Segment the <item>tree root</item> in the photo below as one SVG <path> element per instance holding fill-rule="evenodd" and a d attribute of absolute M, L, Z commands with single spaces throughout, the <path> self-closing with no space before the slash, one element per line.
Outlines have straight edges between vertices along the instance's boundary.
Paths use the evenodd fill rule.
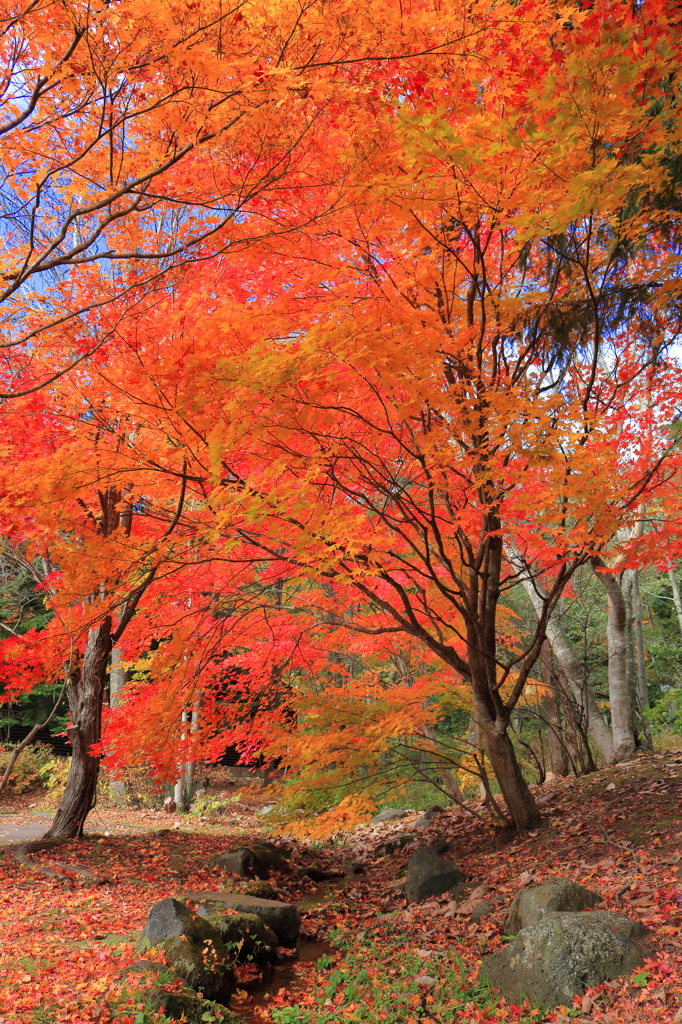
<path fill-rule="evenodd" d="M 73 885 L 74 879 L 62 872 L 67 871 L 81 876 L 99 885 L 108 883 L 110 879 L 98 876 L 88 869 L 80 866 L 59 862 L 54 862 L 54 868 L 47 865 L 39 865 L 28 859 L 28 855 L 33 853 L 49 851 L 59 847 L 70 840 L 60 839 L 40 839 L 25 843 L 12 852 L 13 858 L 24 867 L 50 878 L 56 878 Z"/>

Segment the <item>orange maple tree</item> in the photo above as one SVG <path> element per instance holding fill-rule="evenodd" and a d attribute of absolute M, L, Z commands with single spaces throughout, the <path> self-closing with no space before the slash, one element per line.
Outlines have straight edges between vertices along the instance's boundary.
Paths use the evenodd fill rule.
<path fill-rule="evenodd" d="M 293 90 L 288 59 L 273 65 L 267 79 L 283 83 L 281 105 L 260 106 L 253 130 L 274 139 L 291 109 L 306 127 L 295 175 L 232 221 L 229 249 L 199 266 L 88 314 L 74 328 L 82 346 L 92 324 L 107 324 L 96 362 L 70 369 L 56 390 L 27 395 L 5 420 L 4 531 L 31 540 L 32 549 L 52 551 L 53 672 L 67 662 L 67 646 L 98 662 L 85 746 L 98 746 L 106 663 L 113 642 L 138 666 L 125 700 L 110 721 L 120 751 L 140 746 L 169 777 L 184 757 L 180 714 L 200 705 L 199 730 L 184 737 L 185 748 L 216 754 L 227 735 L 239 736 L 247 753 L 269 740 L 276 724 L 283 751 L 292 732 L 305 726 L 308 689 L 324 650 L 324 635 L 346 629 L 365 638 L 378 664 L 390 657 L 383 638 L 413 637 L 426 653 L 426 673 L 450 673 L 455 688 L 465 681 L 509 815 L 518 830 L 535 826 L 540 818 L 506 730 L 538 658 L 549 617 L 576 567 L 601 555 L 637 558 L 637 542 L 622 539 L 641 517 L 641 503 L 676 501 L 677 449 L 667 427 L 678 411 L 679 371 L 664 351 L 679 329 L 679 260 L 675 195 L 679 144 L 673 69 L 680 57 L 676 12 L 657 2 L 634 12 L 628 4 L 566 9 L 538 0 L 520 5 L 417 5 L 380 23 L 376 9 L 352 16 L 341 4 L 314 24 L 326 28 L 324 60 L 302 28 L 308 70 Z M 535 581 L 542 601 L 534 633 L 523 642 L 506 634 L 500 620 L 505 592 L 525 574 Z M 56 358 L 63 367 L 70 336 L 52 335 L 54 350 L 32 359 L 33 374 Z M 72 805 L 57 830 L 72 835 L 88 813 L 90 798 Z M 33 435 L 18 442 L 11 424 L 32 416 Z M 242 165 L 225 155 L 227 181 Z M 21 657 L 14 642 L 4 650 L 8 664 Z M 309 69 L 328 70 L 316 86 Z M 665 543 L 680 543 L 672 522 Z M 13 473 L 19 457 L 33 468 Z M 504 545 L 521 554 L 523 571 Z"/>

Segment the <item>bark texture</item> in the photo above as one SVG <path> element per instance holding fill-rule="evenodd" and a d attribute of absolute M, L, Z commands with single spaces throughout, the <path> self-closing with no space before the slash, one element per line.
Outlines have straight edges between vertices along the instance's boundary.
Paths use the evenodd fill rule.
<path fill-rule="evenodd" d="M 608 615 L 607 621 L 608 670 L 609 697 L 613 746 L 613 759 L 615 763 L 630 760 L 636 752 L 636 743 L 634 723 L 630 692 L 628 684 L 626 631 L 627 619 L 625 602 L 621 588 L 615 574 L 606 571 L 596 573 L 607 594 Z M 599 563 L 595 561 L 594 566 L 599 568 Z"/>
<path fill-rule="evenodd" d="M 484 712 L 479 712 L 479 722 L 482 718 L 481 726 L 487 754 L 507 807 L 508 813 L 518 833 L 538 828 L 541 822 L 541 815 L 516 758 L 515 750 L 506 728 L 502 728 L 500 723 L 493 723 Z"/>
<path fill-rule="evenodd" d="M 545 708 L 548 730 L 548 740 L 551 770 L 556 776 L 563 777 L 567 776 L 570 771 L 568 752 L 561 720 L 561 707 L 560 696 L 557 691 L 555 675 L 552 670 L 552 652 L 549 644 L 545 642 L 542 652 L 542 664 L 543 682 L 546 688 Z"/>
<path fill-rule="evenodd" d="M 72 746 L 71 765 L 64 792 L 52 824 L 44 839 L 73 838 L 81 835 L 86 817 L 95 803 L 97 782 L 99 773 L 99 757 L 90 753 L 91 746 L 101 740 L 101 711 L 107 675 L 107 666 L 111 648 L 111 617 L 107 616 L 98 626 L 91 629 L 87 639 L 82 664 L 79 671 L 74 672 L 67 693 L 73 725 L 66 729 Z"/>
<path fill-rule="evenodd" d="M 614 747 L 610 728 L 598 709 L 596 701 L 587 684 L 584 667 L 574 652 L 571 644 L 562 627 L 557 613 L 553 612 L 547 622 L 545 632 L 556 660 L 573 694 L 590 736 L 598 747 L 607 763 L 614 763 Z M 529 579 L 523 578 L 522 583 L 538 616 L 542 612 L 543 597 L 537 592 L 537 586 Z"/>

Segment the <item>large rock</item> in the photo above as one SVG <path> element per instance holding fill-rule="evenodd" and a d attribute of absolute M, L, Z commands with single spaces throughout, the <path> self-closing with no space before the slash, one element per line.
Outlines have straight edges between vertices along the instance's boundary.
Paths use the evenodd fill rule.
<path fill-rule="evenodd" d="M 134 994 L 153 1011 L 163 1013 L 167 1018 L 182 1020 L 189 1024 L 204 1024 L 208 1014 L 212 1014 L 211 1019 L 224 1024 L 243 1024 L 242 1019 L 222 1005 L 202 997 L 198 993 L 187 987 L 173 970 L 155 961 L 141 960 L 127 966 L 122 976 L 130 984 L 133 975 L 153 977 L 157 984 L 151 986 L 147 985 Z M 170 991 L 166 986 L 172 985 Z M 181 984 L 178 989 L 178 980 Z"/>
<path fill-rule="evenodd" d="M 447 860 L 430 848 L 420 848 L 413 853 L 408 863 L 407 876 L 405 889 L 408 903 L 418 902 L 432 896 L 438 896 L 452 888 L 464 879 L 464 875 L 455 864 Z"/>
<path fill-rule="evenodd" d="M 206 920 L 192 913 L 186 905 L 170 897 L 153 905 L 138 943 L 138 949 L 157 947 L 163 950 L 168 963 L 179 977 L 192 989 L 200 990 L 203 994 L 222 1003 L 227 1003 L 235 987 L 234 975 L 229 964 L 229 955 L 219 931 Z"/>
<path fill-rule="evenodd" d="M 201 904 L 197 912 L 219 931 L 229 955 L 234 962 L 239 961 L 267 962 L 276 959 L 278 942 L 277 937 L 270 927 L 258 915 L 250 913 L 239 913 L 227 910 L 209 913 L 207 904 Z"/>
<path fill-rule="evenodd" d="M 407 810 L 395 808 L 385 808 L 371 819 L 371 824 L 377 824 L 406 817 L 410 812 Z"/>
<path fill-rule="evenodd" d="M 540 922 L 548 912 L 574 912 L 591 909 L 602 900 L 599 895 L 568 879 L 556 878 L 540 884 L 523 889 L 512 901 L 504 925 L 504 935 L 515 935 L 524 928 Z"/>
<path fill-rule="evenodd" d="M 189 1024 L 203 1024 L 207 1019 L 216 1021 L 220 1024 L 243 1024 L 243 1019 L 225 1007 L 213 1001 L 201 998 L 197 993 L 188 989 L 168 991 L 162 987 L 154 987 L 145 991 L 143 997 L 150 1009 L 174 1020 L 181 1020 Z"/>
<path fill-rule="evenodd" d="M 594 911 L 589 913 L 547 912 L 540 922 L 526 927 L 503 949 L 484 959 L 481 972 L 510 1001 L 520 1004 L 525 996 L 547 1010 L 559 1005 L 570 1005 L 574 997 L 589 988 L 630 973 L 641 964 L 648 951 L 638 940 L 646 936 L 646 930 L 640 923 L 614 913 Z"/>
<path fill-rule="evenodd" d="M 204 916 L 229 909 L 248 914 L 257 914 L 272 929 L 280 943 L 285 946 L 295 946 L 300 928 L 300 915 L 295 906 L 278 901 L 264 899 L 244 894 L 205 890 L 186 893 L 185 897 L 203 905 L 199 907 L 199 913 Z"/>
<path fill-rule="evenodd" d="M 272 872 L 288 871 L 290 867 L 288 860 L 282 850 L 273 844 L 263 841 L 258 841 L 245 846 L 226 851 L 215 857 L 213 863 L 221 869 L 243 877 L 265 879 L 269 877 Z"/>

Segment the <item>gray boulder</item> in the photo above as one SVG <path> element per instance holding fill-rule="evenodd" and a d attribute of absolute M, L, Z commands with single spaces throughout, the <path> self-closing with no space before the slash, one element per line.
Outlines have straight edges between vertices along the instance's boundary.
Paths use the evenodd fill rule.
<path fill-rule="evenodd" d="M 170 897 L 153 905 L 137 945 L 142 950 L 152 947 L 163 949 L 167 963 L 190 988 L 200 990 L 208 997 L 226 1004 L 235 988 L 235 979 L 229 963 L 229 955 L 219 931 L 207 921 L 192 913 L 186 905 Z"/>
<path fill-rule="evenodd" d="M 416 850 L 412 855 L 408 863 L 407 876 L 405 889 L 408 903 L 418 902 L 431 896 L 438 896 L 452 888 L 464 879 L 464 875 L 456 865 L 442 857 L 432 849 L 427 847 Z"/>
<path fill-rule="evenodd" d="M 233 962 L 239 961 L 266 962 L 276 959 L 278 940 L 275 934 L 258 915 L 250 913 L 237 913 L 230 911 L 207 913 L 207 904 L 201 904 L 198 909 L 198 913 L 217 929 Z"/>
<path fill-rule="evenodd" d="M 481 900 L 476 903 L 471 912 L 470 916 L 472 923 L 476 923 L 489 914 L 494 910 L 495 904 L 493 900 Z"/>
<path fill-rule="evenodd" d="M 574 997 L 589 988 L 630 973 L 643 962 L 648 950 L 638 941 L 646 935 L 646 930 L 640 923 L 614 913 L 595 911 L 590 913 L 570 912 L 547 912 L 540 922 L 522 929 L 514 940 L 503 949 L 484 959 L 480 973 L 509 1000 L 520 1004 L 525 996 L 546 1010 L 560 1005 L 570 1005 Z"/>
<path fill-rule="evenodd" d="M 371 819 L 371 824 L 377 824 L 381 823 L 406 817 L 410 812 L 406 810 L 395 808 L 385 808 Z"/>
<path fill-rule="evenodd" d="M 199 907 L 199 913 L 204 917 L 214 913 L 229 909 L 248 914 L 256 914 L 272 929 L 281 945 L 290 947 L 295 945 L 300 929 L 300 915 L 295 906 L 278 901 L 259 898 L 249 895 L 206 890 L 186 893 L 185 897 L 204 905 Z"/>
<path fill-rule="evenodd" d="M 243 877 L 264 879 L 268 878 L 273 871 L 288 871 L 290 866 L 284 852 L 273 844 L 259 841 L 221 853 L 213 859 L 213 864 L 221 869 Z"/>
<path fill-rule="evenodd" d="M 504 925 L 504 934 L 513 935 L 530 925 L 539 923 L 548 912 L 571 912 L 591 909 L 602 900 L 599 895 L 568 879 L 556 878 L 540 884 L 523 889 L 512 901 Z"/>

